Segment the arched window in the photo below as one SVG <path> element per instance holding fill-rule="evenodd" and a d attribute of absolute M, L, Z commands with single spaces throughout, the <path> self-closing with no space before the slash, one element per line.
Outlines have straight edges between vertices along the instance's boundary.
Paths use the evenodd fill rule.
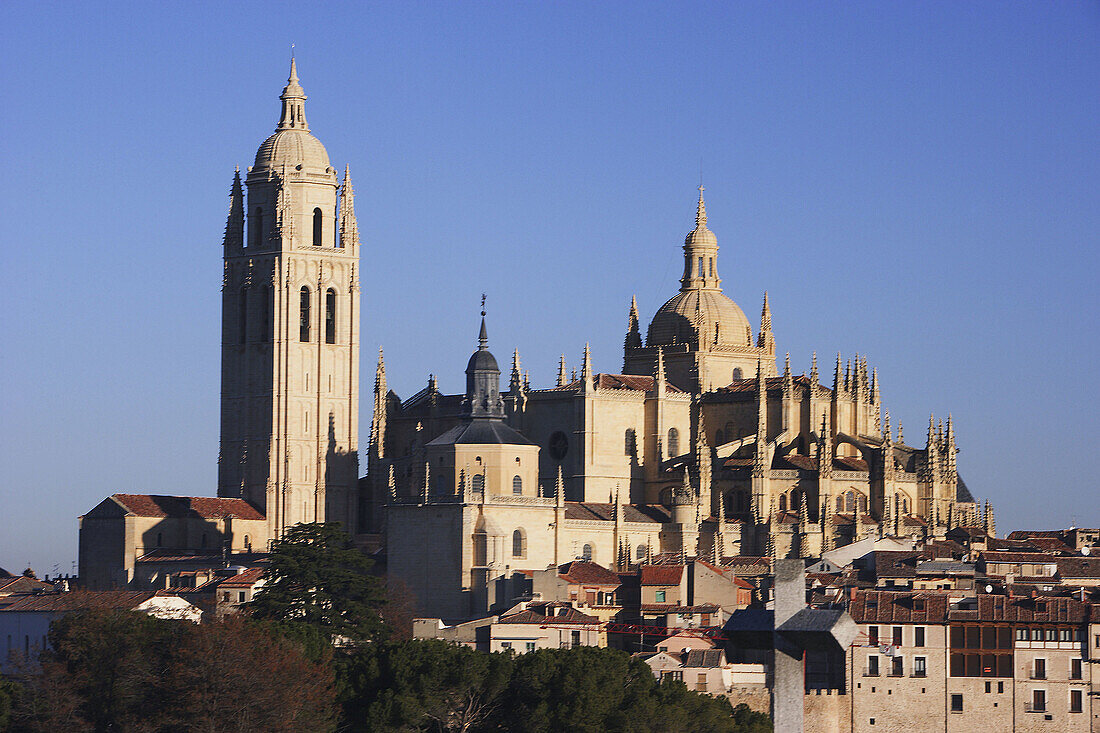
<path fill-rule="evenodd" d="M 668 457 L 671 458 L 679 456 L 679 433 L 677 428 L 673 427 L 668 430 Z"/>
<path fill-rule="evenodd" d="M 325 318 L 325 342 L 333 345 L 336 341 L 336 292 L 331 288 L 326 291 Z"/>
<path fill-rule="evenodd" d="M 255 207 L 253 214 L 250 231 L 251 237 L 251 246 L 256 247 L 260 247 L 262 243 L 263 231 L 263 212 L 261 207 Z"/>
<path fill-rule="evenodd" d="M 636 451 L 636 432 L 633 428 L 629 428 L 625 431 L 624 440 L 624 451 L 627 456 L 634 456 Z"/>
<path fill-rule="evenodd" d="M 512 539 L 512 556 L 519 558 L 524 558 L 526 555 L 526 538 L 522 529 L 517 529 L 513 532 Z"/>
<path fill-rule="evenodd" d="M 313 212 L 313 246 L 322 246 L 323 222 L 323 215 L 320 208 L 315 208 Z"/>
<path fill-rule="evenodd" d="M 514 475 L 512 482 L 512 486 L 513 494 L 517 495 L 522 494 L 523 483 L 522 478 L 518 475 Z"/>
<path fill-rule="evenodd" d="M 701 277 L 705 276 L 704 265 L 704 257 L 698 257 L 698 265 L 697 276 Z"/>
<path fill-rule="evenodd" d="M 485 478 L 483 474 L 475 474 L 472 478 L 472 489 L 474 492 L 483 493 L 485 486 Z"/>
<path fill-rule="evenodd" d="M 779 511 L 784 512 L 787 510 L 787 498 L 785 494 L 781 494 L 779 498 Z"/>
<path fill-rule="evenodd" d="M 733 370 L 732 377 L 733 381 L 738 381 L 743 379 L 743 372 L 741 368 L 736 368 Z"/>
<path fill-rule="evenodd" d="M 592 561 L 593 557 L 593 549 L 591 545 L 587 543 L 583 545 L 581 556 L 581 559 L 588 561 Z"/>
<path fill-rule="evenodd" d="M 247 342 L 247 288 L 242 287 L 239 293 L 238 306 L 238 325 L 239 343 L 243 344 Z"/>
<path fill-rule="evenodd" d="M 310 342 L 310 326 L 311 320 L 310 316 L 311 302 L 310 291 L 308 287 L 303 286 L 300 291 L 300 342 Z"/>
<path fill-rule="evenodd" d="M 642 560 L 645 556 L 646 549 L 644 545 L 638 545 L 636 548 L 635 555 L 637 560 Z"/>

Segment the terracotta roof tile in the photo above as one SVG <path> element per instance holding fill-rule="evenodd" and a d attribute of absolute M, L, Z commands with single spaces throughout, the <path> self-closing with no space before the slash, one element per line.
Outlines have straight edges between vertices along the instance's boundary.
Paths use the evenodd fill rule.
<path fill-rule="evenodd" d="M 641 585 L 646 586 L 668 586 L 679 585 L 683 576 L 684 565 L 644 565 L 641 569 Z"/>
<path fill-rule="evenodd" d="M 537 605 L 531 605 L 525 610 L 500 618 L 498 623 L 507 624 L 573 624 L 588 625 L 601 623 L 597 617 L 590 616 L 567 606 L 551 603 Z"/>
<path fill-rule="evenodd" d="M 64 612 L 80 610 L 106 610 L 110 609 L 132 610 L 157 594 L 152 591 L 74 591 L 70 592 L 48 593 L 25 597 L 0 610 L 5 613 L 26 611 L 47 612 Z"/>
<path fill-rule="evenodd" d="M 223 579 L 218 585 L 219 588 L 250 588 L 261 579 L 264 571 L 263 567 L 251 567 L 236 575 Z"/>
<path fill-rule="evenodd" d="M 619 575 L 593 562 L 577 560 L 558 567 L 560 576 L 568 582 L 575 584 L 582 584 L 616 586 L 621 584 Z"/>
<path fill-rule="evenodd" d="M 110 497 L 132 514 L 147 517 L 170 517 L 174 518 L 195 517 L 214 519 L 228 516 L 248 520 L 262 520 L 266 517 L 245 500 L 234 498 L 196 497 L 132 494 L 115 494 Z"/>

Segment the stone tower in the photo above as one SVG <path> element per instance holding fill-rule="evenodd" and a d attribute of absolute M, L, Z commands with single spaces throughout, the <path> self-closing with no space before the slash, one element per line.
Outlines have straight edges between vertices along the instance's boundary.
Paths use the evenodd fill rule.
<path fill-rule="evenodd" d="M 224 244 L 221 429 L 218 496 L 245 498 L 266 514 L 272 538 L 280 537 L 284 529 L 299 522 L 338 521 L 350 532 L 357 531 L 359 291 L 356 269 L 359 247 L 350 174 L 345 170 L 342 186 L 322 143 L 311 134 L 305 115 L 305 96 L 292 58 L 289 80 L 281 95 L 282 113 L 275 132 L 261 144 L 245 179 L 247 201 L 237 172 L 234 178 Z"/>

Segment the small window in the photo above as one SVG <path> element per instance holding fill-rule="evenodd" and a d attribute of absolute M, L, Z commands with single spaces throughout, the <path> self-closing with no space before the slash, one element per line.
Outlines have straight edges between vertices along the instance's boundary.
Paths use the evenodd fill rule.
<path fill-rule="evenodd" d="M 1079 713 L 1083 712 L 1083 697 L 1082 690 L 1075 689 L 1070 690 L 1069 713 Z"/>
<path fill-rule="evenodd" d="M 950 700 L 951 712 L 963 712 L 963 694 L 952 694 Z"/>
<path fill-rule="evenodd" d="M 593 547 L 589 544 L 584 544 L 582 550 L 582 559 L 586 561 L 591 561 L 593 556 Z"/>
<path fill-rule="evenodd" d="M 310 319 L 311 297 L 310 291 L 308 287 L 303 286 L 300 291 L 300 342 L 310 342 Z"/>
<path fill-rule="evenodd" d="M 203 548 L 207 547 L 207 535 L 208 534 L 204 533 L 201 536 L 201 547 Z"/>
<path fill-rule="evenodd" d="M 666 590 L 660 590 L 655 592 L 655 602 L 662 603 L 666 602 Z"/>
<path fill-rule="evenodd" d="M 326 291 L 325 333 L 325 342 L 329 344 L 336 344 L 336 292 L 331 288 Z"/>
<path fill-rule="evenodd" d="M 1079 658 L 1070 659 L 1070 679 L 1077 680 L 1082 679 L 1082 660 Z"/>
<path fill-rule="evenodd" d="M 1042 658 L 1036 658 L 1034 662 L 1032 679 L 1046 679 L 1046 660 Z"/>
<path fill-rule="evenodd" d="M 879 646 L 879 630 L 877 626 L 870 626 L 868 629 L 868 641 L 869 645 L 874 646 Z"/>
<path fill-rule="evenodd" d="M 518 475 L 514 475 L 512 482 L 512 488 L 513 494 L 518 495 L 522 494 L 523 484 L 522 478 Z"/>
<path fill-rule="evenodd" d="M 896 647 L 902 646 L 902 627 L 898 626 L 892 627 L 892 644 Z"/>
<path fill-rule="evenodd" d="M 512 647 L 512 643 L 510 642 L 501 642 L 501 648 L 504 649 L 511 649 Z"/>
<path fill-rule="evenodd" d="M 733 381 L 738 381 L 743 379 L 743 370 L 740 368 L 734 368 L 732 376 Z"/>
<path fill-rule="evenodd" d="M 526 538 L 522 529 L 517 529 L 513 532 L 512 541 L 512 556 L 519 558 L 524 558 L 526 555 Z"/>
<path fill-rule="evenodd" d="M 638 545 L 635 552 L 635 556 L 637 560 L 642 560 L 645 556 L 646 549 L 644 545 Z"/>
<path fill-rule="evenodd" d="M 526 652 L 531 652 L 535 651 L 536 643 L 532 641 L 527 641 L 525 645 Z"/>
<path fill-rule="evenodd" d="M 1037 712 L 1046 712 L 1046 699 L 1045 690 L 1035 689 L 1032 693 L 1032 711 Z"/>
<path fill-rule="evenodd" d="M 162 533 L 158 532 L 156 536 L 156 546 L 158 547 L 162 547 L 163 543 L 162 538 Z"/>
<path fill-rule="evenodd" d="M 914 657 L 913 676 L 918 677 L 927 677 L 926 657 Z"/>
<path fill-rule="evenodd" d="M 879 668 L 879 655 L 869 655 L 867 661 L 867 676 L 879 676 L 880 673 Z"/>
<path fill-rule="evenodd" d="M 320 208 L 315 208 L 313 212 L 313 246 L 322 246 L 323 224 L 323 215 Z"/>
<path fill-rule="evenodd" d="M 474 492 L 483 493 L 485 486 L 485 478 L 483 474 L 475 474 L 472 479 L 472 489 Z"/>
<path fill-rule="evenodd" d="M 239 591 L 238 596 L 238 603 L 242 603 L 246 602 L 246 591 Z"/>
<path fill-rule="evenodd" d="M 1056 629 L 1052 628 L 1047 628 L 1049 629 L 1045 629 L 1045 637 L 1046 641 L 1056 641 Z"/>
<path fill-rule="evenodd" d="M 904 673 L 904 658 L 901 656 L 894 656 L 892 659 L 892 664 L 891 675 L 895 677 L 901 677 Z"/>
<path fill-rule="evenodd" d="M 1016 628 L 1016 641 L 1027 641 L 1028 637 L 1028 632 L 1027 628 Z"/>

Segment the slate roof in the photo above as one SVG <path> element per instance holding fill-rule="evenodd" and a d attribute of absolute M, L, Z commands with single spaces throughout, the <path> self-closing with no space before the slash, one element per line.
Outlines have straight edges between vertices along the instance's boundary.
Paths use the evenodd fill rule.
<path fill-rule="evenodd" d="M 644 565 L 641 569 L 641 579 L 640 581 L 642 586 L 670 586 L 679 585 L 683 576 L 684 566 L 680 565 Z"/>
<path fill-rule="evenodd" d="M 593 562 L 578 560 L 559 566 L 559 575 L 569 583 L 580 584 L 616 586 L 622 585 L 618 574 Z"/>
<path fill-rule="evenodd" d="M 136 494 L 114 494 L 107 500 L 113 500 L 128 512 L 135 515 L 144 517 L 220 519 L 227 516 L 247 520 L 264 520 L 265 516 L 245 500 L 236 498 L 194 497 Z"/>
<path fill-rule="evenodd" d="M 522 445 L 534 445 L 534 443 L 499 419 L 484 419 L 478 418 L 453 427 L 431 441 L 426 445 L 437 446 L 459 444 Z"/>
<path fill-rule="evenodd" d="M 920 553 L 913 551 L 874 551 L 874 572 L 876 578 L 916 578 L 917 559 Z"/>
<path fill-rule="evenodd" d="M 157 594 L 152 591 L 74 591 L 70 592 L 46 593 L 24 597 L 5 607 L 0 612 L 64 612 L 82 610 L 132 610 Z"/>

